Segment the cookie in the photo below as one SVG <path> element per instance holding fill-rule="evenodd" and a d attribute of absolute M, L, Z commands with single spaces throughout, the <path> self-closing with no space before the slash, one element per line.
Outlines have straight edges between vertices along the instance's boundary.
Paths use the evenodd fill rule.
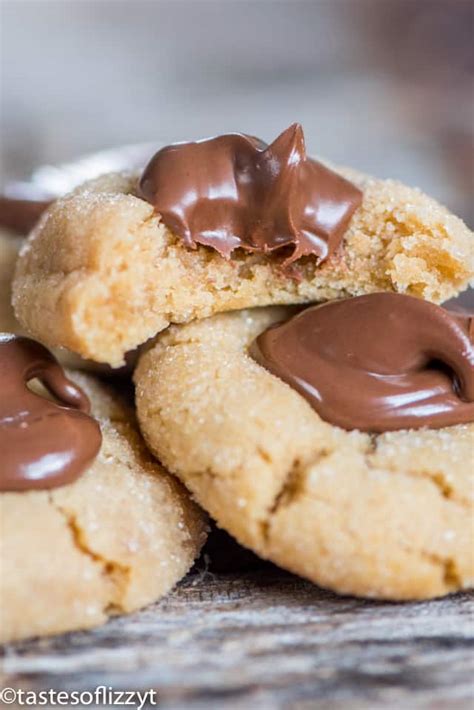
<path fill-rule="evenodd" d="M 425 194 L 395 181 L 370 178 L 347 168 L 337 171 L 362 191 L 362 202 L 352 215 L 339 248 L 322 263 L 317 255 L 301 256 L 293 273 L 282 268 L 282 259 L 272 251 L 266 253 L 236 249 L 228 259 L 210 246 L 195 242 L 188 244 L 165 224 L 151 203 L 137 196 L 139 175 L 111 174 L 91 182 L 55 203 L 31 236 L 18 262 L 13 292 L 15 311 L 24 328 L 50 345 L 66 347 L 86 358 L 116 366 L 122 365 L 125 351 L 133 349 L 168 326 L 209 316 L 218 312 L 255 306 L 312 302 L 384 290 L 410 294 L 440 303 L 466 287 L 473 274 L 473 236 L 463 222 Z"/>
<path fill-rule="evenodd" d="M 12 283 L 18 254 L 25 240 L 9 231 L 0 228 L 0 332 L 7 332 L 21 334 L 25 332 L 15 317 L 12 305 Z M 136 354 L 129 353 L 126 366 L 118 371 L 90 360 L 84 359 L 69 350 L 60 347 L 53 350 L 56 358 L 66 367 L 104 375 L 123 374 L 131 370 Z"/>
<path fill-rule="evenodd" d="M 474 552 L 472 544 L 473 483 L 472 454 L 474 442 L 474 423 L 434 429 L 402 430 L 377 434 L 343 430 L 323 420 L 301 394 L 250 358 L 248 347 L 260 332 L 288 315 L 287 309 L 269 308 L 217 315 L 206 320 L 169 328 L 141 359 L 135 374 L 137 411 L 140 427 L 150 448 L 169 469 L 179 477 L 211 516 L 241 543 L 284 568 L 340 593 L 396 600 L 432 598 L 469 587 L 474 582 Z"/>
<path fill-rule="evenodd" d="M 12 306 L 12 283 L 17 259 L 24 239 L 6 229 L 0 229 L 0 332 L 7 332 L 21 334 L 24 330 L 17 321 Z M 91 361 L 84 360 L 73 353 L 63 348 L 55 349 L 55 356 L 67 367 L 92 371 L 106 371 L 105 368 Z"/>
<path fill-rule="evenodd" d="M 87 394 L 92 404 L 92 414 L 101 423 L 102 443 L 98 456 L 75 482 L 46 490 L 32 490 L 0 493 L 0 556 L 2 567 L 0 586 L 0 641 L 6 641 L 89 628 L 103 623 L 112 615 L 131 612 L 165 595 L 186 573 L 199 553 L 206 536 L 206 516 L 190 499 L 183 486 L 150 456 L 137 430 L 133 414 L 117 396 L 90 375 L 70 371 L 68 375 Z"/>
<path fill-rule="evenodd" d="M 70 163 L 52 166 L 43 166 L 34 171 L 28 180 L 9 182 L 5 185 L 4 193 L 0 195 L 0 332 L 20 333 L 24 331 L 16 320 L 11 303 L 11 286 L 17 257 L 26 236 L 38 222 L 47 208 L 59 197 L 64 195 L 85 181 L 112 170 L 131 169 L 143 166 L 154 146 L 147 144 L 124 146 L 83 156 Z M 63 348 L 55 351 L 56 357 L 68 367 L 107 374 L 111 374 L 110 370 L 76 356 L 71 352 Z M 132 368 L 134 355 L 129 354 L 127 361 L 127 368 Z"/>

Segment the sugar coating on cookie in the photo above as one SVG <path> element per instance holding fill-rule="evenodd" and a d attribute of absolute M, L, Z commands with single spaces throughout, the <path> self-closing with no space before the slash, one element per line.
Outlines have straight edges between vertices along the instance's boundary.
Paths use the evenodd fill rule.
<path fill-rule="evenodd" d="M 92 627 L 103 623 L 112 615 L 130 612 L 165 595 L 189 569 L 197 556 L 206 537 L 206 518 L 178 481 L 168 474 L 149 454 L 136 428 L 133 415 L 114 394 L 89 376 L 68 371 L 68 376 L 85 391 L 92 403 L 92 412 L 100 423 L 103 438 L 101 450 L 89 469 L 72 484 L 43 491 L 39 490 L 0 494 L 0 557 L 2 570 L 0 586 L 0 641 L 6 641 Z"/>
<path fill-rule="evenodd" d="M 258 309 L 219 316 L 167 330 L 141 359 L 135 374 L 137 411 L 141 429 L 151 449 L 172 472 L 176 473 L 219 524 L 256 553 L 320 585 L 341 593 L 397 600 L 435 597 L 471 586 L 474 580 L 474 553 L 472 542 L 474 424 L 465 424 L 437 430 L 396 431 L 377 435 L 339 429 L 322 420 L 301 395 L 249 358 L 248 346 L 260 332 L 289 313 L 286 309 Z"/>
<path fill-rule="evenodd" d="M 299 278 L 291 278 L 282 272 L 280 260 L 271 254 L 250 254 L 239 249 L 228 260 L 209 247 L 186 248 L 183 241 L 165 227 L 151 205 L 136 196 L 138 175 L 111 174 L 88 183 L 54 204 L 31 235 L 17 265 L 13 296 L 16 314 L 27 330 L 50 345 L 62 345 L 86 357 L 115 366 L 122 364 L 124 355 L 172 323 L 180 323 L 209 316 L 218 312 L 256 306 L 317 301 L 384 290 L 410 294 L 441 303 L 465 288 L 474 275 L 473 234 L 460 219 L 423 193 L 392 180 L 375 180 L 348 169 L 338 170 L 363 191 L 363 202 L 352 217 L 339 252 L 320 265 L 315 257 L 306 256 L 298 261 Z"/>
<path fill-rule="evenodd" d="M 0 228 L 0 332 L 8 332 L 18 334 L 25 334 L 25 330 L 16 319 L 12 304 L 12 284 L 18 256 L 25 239 L 14 234 L 10 231 Z M 78 369 L 94 373 L 111 374 L 115 371 L 99 363 L 84 359 L 64 347 L 59 347 L 53 350 L 55 356 L 63 366 L 74 369 Z M 131 358 L 127 358 L 127 368 Z M 121 370 L 118 374 L 123 374 Z"/>

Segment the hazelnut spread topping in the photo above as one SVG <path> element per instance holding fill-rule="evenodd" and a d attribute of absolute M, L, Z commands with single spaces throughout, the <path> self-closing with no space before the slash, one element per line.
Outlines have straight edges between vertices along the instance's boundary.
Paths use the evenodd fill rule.
<path fill-rule="evenodd" d="M 88 398 L 80 388 L 66 377 L 61 367 L 51 353 L 42 345 L 32 339 L 1 333 L 0 338 L 0 490 L 9 491 L 49 488 L 71 483 L 83 473 L 96 456 L 101 446 L 101 434 L 99 424 L 89 415 L 90 407 Z M 61 404 L 35 393 L 28 388 L 27 383 L 36 377 Z"/>
<path fill-rule="evenodd" d="M 237 248 L 264 253 L 286 248 L 286 265 L 305 255 L 315 255 L 321 262 L 337 250 L 354 212 L 361 203 L 363 193 L 351 183 L 322 164 L 307 157 L 302 127 L 294 123 L 269 145 L 256 138 L 242 134 L 229 134 L 194 142 L 172 144 L 157 152 L 144 170 L 139 183 L 138 195 L 153 205 L 167 227 L 192 248 L 199 244 L 211 247 L 227 258 Z"/>
<path fill-rule="evenodd" d="M 437 428 L 474 421 L 474 363 L 473 318 L 466 312 L 450 312 L 444 308 L 410 296 L 386 293 L 378 293 L 326 303 L 306 309 L 283 323 L 271 327 L 257 337 L 249 352 L 257 362 L 298 391 L 324 420 L 343 428 L 374 432 L 426 427 Z"/>

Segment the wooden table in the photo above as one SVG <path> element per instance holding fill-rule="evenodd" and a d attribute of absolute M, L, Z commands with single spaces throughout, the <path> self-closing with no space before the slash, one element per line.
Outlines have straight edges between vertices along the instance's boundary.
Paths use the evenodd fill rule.
<path fill-rule="evenodd" d="M 192 573 L 165 599 L 134 615 L 114 619 L 96 631 L 78 632 L 53 638 L 20 643 L 5 648 L 3 660 L 4 686 L 27 689 L 90 690 L 102 685 L 131 690 L 156 689 L 161 709 L 195 709 L 337 708 L 471 708 L 474 701 L 473 596 L 467 593 L 424 603 L 398 604 L 342 598 L 256 560 L 232 543 L 219 558 L 211 546 Z"/>

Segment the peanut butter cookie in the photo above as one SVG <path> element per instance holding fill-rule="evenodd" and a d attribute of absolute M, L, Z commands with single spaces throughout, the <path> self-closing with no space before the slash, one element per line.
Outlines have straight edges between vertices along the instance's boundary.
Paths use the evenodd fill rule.
<path fill-rule="evenodd" d="M 137 430 L 133 415 L 116 395 L 89 375 L 69 372 L 68 377 L 86 393 L 92 404 L 92 414 L 100 424 L 102 443 L 98 455 L 75 482 L 46 489 L 27 489 L 34 481 L 26 482 L 26 490 L 0 493 L 0 550 L 1 570 L 0 593 L 0 638 L 2 642 L 92 627 L 103 623 L 112 615 L 128 613 L 165 595 L 186 573 L 199 553 L 206 536 L 205 514 L 191 501 L 183 486 L 150 456 Z M 12 462 L 2 445 L 2 477 Z M 67 437 L 70 429 L 58 423 L 61 444 Z M 38 468 L 47 465 L 44 458 L 36 462 Z M 24 455 L 24 450 L 10 453 L 16 457 Z"/>
<path fill-rule="evenodd" d="M 150 448 L 169 469 L 181 479 L 205 509 L 242 544 L 287 569 L 339 593 L 398 600 L 431 598 L 469 587 L 474 582 L 473 519 L 473 477 L 474 423 L 432 429 L 426 428 L 370 433 L 340 428 L 322 419 L 302 394 L 265 369 L 249 355 L 249 346 L 265 328 L 289 316 L 286 309 L 268 308 L 224 314 L 186 325 L 170 327 L 141 359 L 135 374 L 137 411 L 140 427 Z"/>
<path fill-rule="evenodd" d="M 145 195 L 137 175 L 111 174 L 88 183 L 54 204 L 29 239 L 18 262 L 13 292 L 16 315 L 27 330 L 51 346 L 62 345 L 86 358 L 116 366 L 122 365 L 125 354 L 173 323 L 183 323 L 220 312 L 256 306 L 303 303 L 384 290 L 410 294 L 439 303 L 463 290 L 474 275 L 473 235 L 463 222 L 423 193 L 393 180 L 378 180 L 341 167 L 331 178 L 349 181 L 362 196 L 359 206 L 347 199 L 340 211 L 343 217 L 328 238 L 329 246 L 336 232 L 338 246 L 328 251 L 324 240 L 301 240 L 290 257 L 277 255 L 278 240 L 264 240 L 288 214 L 278 209 L 280 196 L 291 192 L 278 183 L 267 200 L 275 212 L 251 245 L 236 237 L 219 250 L 212 247 L 221 225 L 215 223 L 217 214 L 228 216 L 227 207 L 198 212 L 198 221 L 213 217 L 212 229 L 206 223 L 196 237 L 177 219 L 176 194 L 168 195 L 161 212 L 148 199 L 154 200 L 153 185 Z M 238 204 L 231 223 L 252 218 Z M 305 206 L 298 203 L 297 213 L 301 234 L 307 234 L 300 215 Z M 166 184 L 167 162 L 159 174 L 158 184 Z M 284 266 L 298 255 L 297 262 Z"/>

